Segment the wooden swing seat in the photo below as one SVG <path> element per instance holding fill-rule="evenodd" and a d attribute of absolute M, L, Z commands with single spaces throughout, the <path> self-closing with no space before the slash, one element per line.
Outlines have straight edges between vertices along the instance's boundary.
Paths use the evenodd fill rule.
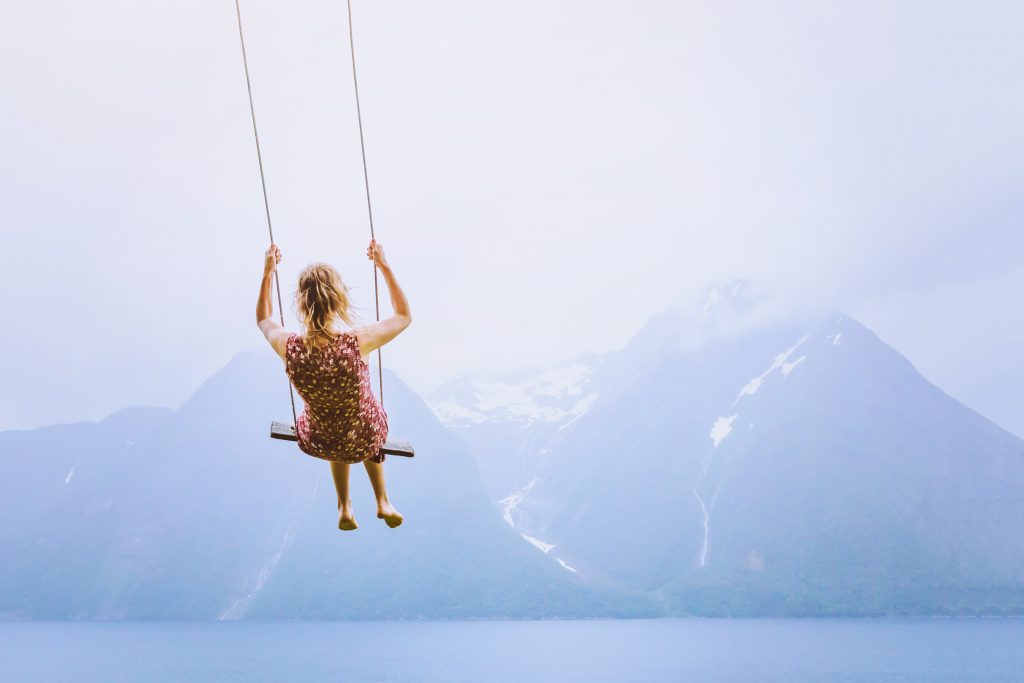
<path fill-rule="evenodd" d="M 388 440 L 381 449 L 382 454 L 404 457 L 414 457 L 415 452 L 411 443 L 407 441 L 392 440 Z M 276 439 L 295 442 L 297 438 L 294 426 L 288 423 L 276 421 L 272 421 L 270 434 L 271 438 Z"/>

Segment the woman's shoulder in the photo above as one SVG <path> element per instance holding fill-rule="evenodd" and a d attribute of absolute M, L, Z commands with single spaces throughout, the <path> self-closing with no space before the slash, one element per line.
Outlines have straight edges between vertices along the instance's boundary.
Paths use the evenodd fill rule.
<path fill-rule="evenodd" d="M 301 351 L 305 349 L 305 340 L 303 335 L 291 331 L 286 338 L 286 346 L 285 344 L 286 352 L 289 354 Z"/>

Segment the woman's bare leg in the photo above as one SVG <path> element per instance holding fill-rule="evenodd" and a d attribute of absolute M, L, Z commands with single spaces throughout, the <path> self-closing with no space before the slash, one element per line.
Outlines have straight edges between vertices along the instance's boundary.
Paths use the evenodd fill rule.
<path fill-rule="evenodd" d="M 372 486 L 378 507 L 377 517 L 385 520 L 389 527 L 394 528 L 400 525 L 404 518 L 391 504 L 387 494 L 384 475 L 383 465 L 367 459 L 364 464 Z"/>
<path fill-rule="evenodd" d="M 337 493 L 339 514 L 338 529 L 343 530 L 353 530 L 358 528 L 354 515 L 349 494 L 349 481 L 350 463 L 331 461 L 330 466 Z"/>

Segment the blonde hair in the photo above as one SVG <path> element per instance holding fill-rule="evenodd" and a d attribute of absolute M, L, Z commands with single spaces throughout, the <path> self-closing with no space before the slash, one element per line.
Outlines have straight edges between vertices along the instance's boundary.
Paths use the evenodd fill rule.
<path fill-rule="evenodd" d="M 299 273 L 298 286 L 295 296 L 296 312 L 305 329 L 305 340 L 310 346 L 319 347 L 329 343 L 338 333 L 337 324 L 339 319 L 351 327 L 354 320 L 352 313 L 348 289 L 337 270 L 327 263 L 313 263 Z"/>

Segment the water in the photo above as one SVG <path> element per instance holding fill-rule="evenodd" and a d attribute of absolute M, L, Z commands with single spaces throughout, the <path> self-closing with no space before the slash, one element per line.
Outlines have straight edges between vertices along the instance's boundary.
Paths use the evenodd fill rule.
<path fill-rule="evenodd" d="M 137 681 L 141 682 L 202 681 L 261 683 L 265 681 L 475 683 L 665 682 L 770 683 L 1002 682 L 1024 680 L 1024 619 L 928 619 L 920 620 L 685 620 L 482 622 L 67 623 L 0 623 L 0 680 L 18 682 Z"/>

